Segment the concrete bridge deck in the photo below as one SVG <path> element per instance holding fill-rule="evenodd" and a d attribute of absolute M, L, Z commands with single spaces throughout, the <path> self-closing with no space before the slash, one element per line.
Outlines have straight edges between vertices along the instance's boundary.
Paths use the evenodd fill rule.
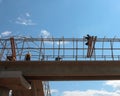
<path fill-rule="evenodd" d="M 0 62 L 0 72 L 7 71 L 5 72 L 12 71 L 21 71 L 24 77 L 28 80 L 49 80 L 47 81 L 54 80 L 120 80 L 120 61 L 17 61 L 9 62 L 4 61 Z"/>

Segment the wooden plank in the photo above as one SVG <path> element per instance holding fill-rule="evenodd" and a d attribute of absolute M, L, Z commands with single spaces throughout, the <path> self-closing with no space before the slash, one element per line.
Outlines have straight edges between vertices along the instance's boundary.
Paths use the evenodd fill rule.
<path fill-rule="evenodd" d="M 96 37 L 93 36 L 89 39 L 88 44 L 87 56 L 89 59 L 92 55 L 95 48 L 95 45 L 97 37 L 95 36 Z"/>

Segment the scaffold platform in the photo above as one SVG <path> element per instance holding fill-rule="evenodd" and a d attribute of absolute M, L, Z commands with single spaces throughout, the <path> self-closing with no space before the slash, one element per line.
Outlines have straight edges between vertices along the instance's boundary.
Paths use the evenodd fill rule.
<path fill-rule="evenodd" d="M 85 60 L 120 60 L 120 38 L 97 38 L 96 36 L 92 36 L 92 37 L 89 41 L 89 45 L 86 45 L 87 40 L 84 38 L 86 37 L 80 38 L 42 38 L 22 37 L 14 37 L 15 48 L 16 52 L 16 60 L 19 61 L 24 61 L 25 57 L 25 55 L 29 52 L 31 55 L 31 60 L 34 61 L 52 61 L 61 59 L 62 60 L 70 60 L 74 61 Z M 6 60 L 6 56 L 10 56 L 12 54 L 11 49 L 10 38 L 0 38 L 0 59 L 1 61 L 5 61 Z"/>

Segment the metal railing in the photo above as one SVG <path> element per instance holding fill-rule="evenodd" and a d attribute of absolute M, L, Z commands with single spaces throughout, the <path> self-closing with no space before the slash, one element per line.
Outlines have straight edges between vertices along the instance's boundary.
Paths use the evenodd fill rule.
<path fill-rule="evenodd" d="M 56 60 L 56 58 L 61 58 L 61 60 L 98 60 L 120 60 L 120 38 L 96 38 L 96 40 L 94 36 L 94 39 L 90 41 L 92 45 L 90 46 L 84 44 L 88 41 L 84 38 L 86 37 L 80 38 L 45 38 L 41 38 L 23 37 L 14 37 L 15 42 L 16 56 L 16 60 L 24 60 L 25 56 L 28 52 L 31 54 L 31 60 L 37 60 L 42 61 L 43 59 L 46 61 L 52 60 Z M 12 54 L 10 44 L 10 38 L 1 38 L 0 41 L 0 60 L 2 61 L 6 60 L 6 56 L 10 55 Z M 91 51 L 91 53 L 87 53 L 90 51 Z"/>

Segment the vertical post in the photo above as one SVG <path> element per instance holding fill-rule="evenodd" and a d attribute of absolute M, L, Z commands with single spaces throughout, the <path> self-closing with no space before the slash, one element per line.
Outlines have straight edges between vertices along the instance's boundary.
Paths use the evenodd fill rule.
<path fill-rule="evenodd" d="M 88 44 L 87 57 L 90 58 L 91 56 L 91 51 L 93 43 L 93 36 L 91 38 L 90 36 L 88 40 Z"/>
<path fill-rule="evenodd" d="M 54 38 L 52 36 L 53 44 L 53 59 L 55 56 L 55 49 L 54 42 Z"/>
<path fill-rule="evenodd" d="M 97 37 L 95 37 L 97 36 L 93 37 L 93 41 L 91 42 L 93 42 L 91 52 L 91 57 L 92 55 L 94 50 L 95 53 L 95 45 Z"/>
<path fill-rule="evenodd" d="M 103 57 L 104 55 L 104 44 L 105 36 L 102 43 L 102 58 L 105 58 Z"/>
<path fill-rule="evenodd" d="M 16 50 L 15 45 L 14 38 L 10 38 L 11 47 L 12 53 L 12 57 L 15 57 L 16 59 Z"/>
<path fill-rule="evenodd" d="M 10 90 L 9 89 L 4 87 L 0 87 L 0 96 L 9 96 L 9 92 Z"/>
<path fill-rule="evenodd" d="M 113 43 L 114 42 L 110 41 L 111 49 L 111 56 L 114 61 L 114 59 L 113 48 Z"/>
<path fill-rule="evenodd" d="M 23 41 L 22 48 L 20 54 L 19 60 L 21 60 L 22 55 L 24 47 L 25 39 Z"/>
<path fill-rule="evenodd" d="M 42 56 L 42 40 L 43 40 L 41 36 L 40 40 L 40 44 L 39 48 L 40 46 L 39 55 L 39 61 Z"/>
<path fill-rule="evenodd" d="M 93 36 L 93 42 L 92 40 L 93 43 L 91 51 L 91 57 L 94 51 L 94 58 L 96 61 L 95 50 L 95 49 L 96 37 L 97 39 L 96 35 L 94 38 Z"/>
<path fill-rule="evenodd" d="M 45 49 L 45 41 L 43 37 L 43 52 L 42 55 L 44 55 L 44 61 L 47 56 L 46 56 L 45 52 L 46 52 L 46 49 Z M 47 39 L 47 40 L 49 40 Z M 48 41 L 47 42 L 48 42 Z M 47 58 L 48 59 L 48 58 Z"/>
<path fill-rule="evenodd" d="M 75 59 L 74 52 L 75 48 L 74 47 L 75 44 L 74 43 L 75 42 L 73 37 L 73 59 L 74 57 Z"/>
<path fill-rule="evenodd" d="M 64 59 L 65 51 L 65 47 L 64 36 L 63 38 L 63 57 Z"/>
<path fill-rule="evenodd" d="M 58 48 L 58 58 L 60 55 L 60 39 L 59 41 L 58 45 L 59 43 Z"/>
<path fill-rule="evenodd" d="M 95 37 L 92 37 L 94 36 L 90 37 L 89 41 L 88 39 L 88 44 L 87 57 L 90 58 L 91 58 L 92 55 L 95 48 L 96 37 L 97 39 L 96 35 Z"/>
<path fill-rule="evenodd" d="M 5 43 L 1 41 L 0 40 L 2 48 L 0 54 L 0 61 L 1 61 L 4 53 L 5 47 L 6 49 L 7 41 L 5 41 Z"/>
<path fill-rule="evenodd" d="M 85 57 L 84 52 L 85 51 L 84 44 L 85 44 L 84 41 L 84 36 L 83 39 L 83 59 Z"/>
<path fill-rule="evenodd" d="M 76 40 L 76 62 L 78 58 L 78 40 Z"/>

